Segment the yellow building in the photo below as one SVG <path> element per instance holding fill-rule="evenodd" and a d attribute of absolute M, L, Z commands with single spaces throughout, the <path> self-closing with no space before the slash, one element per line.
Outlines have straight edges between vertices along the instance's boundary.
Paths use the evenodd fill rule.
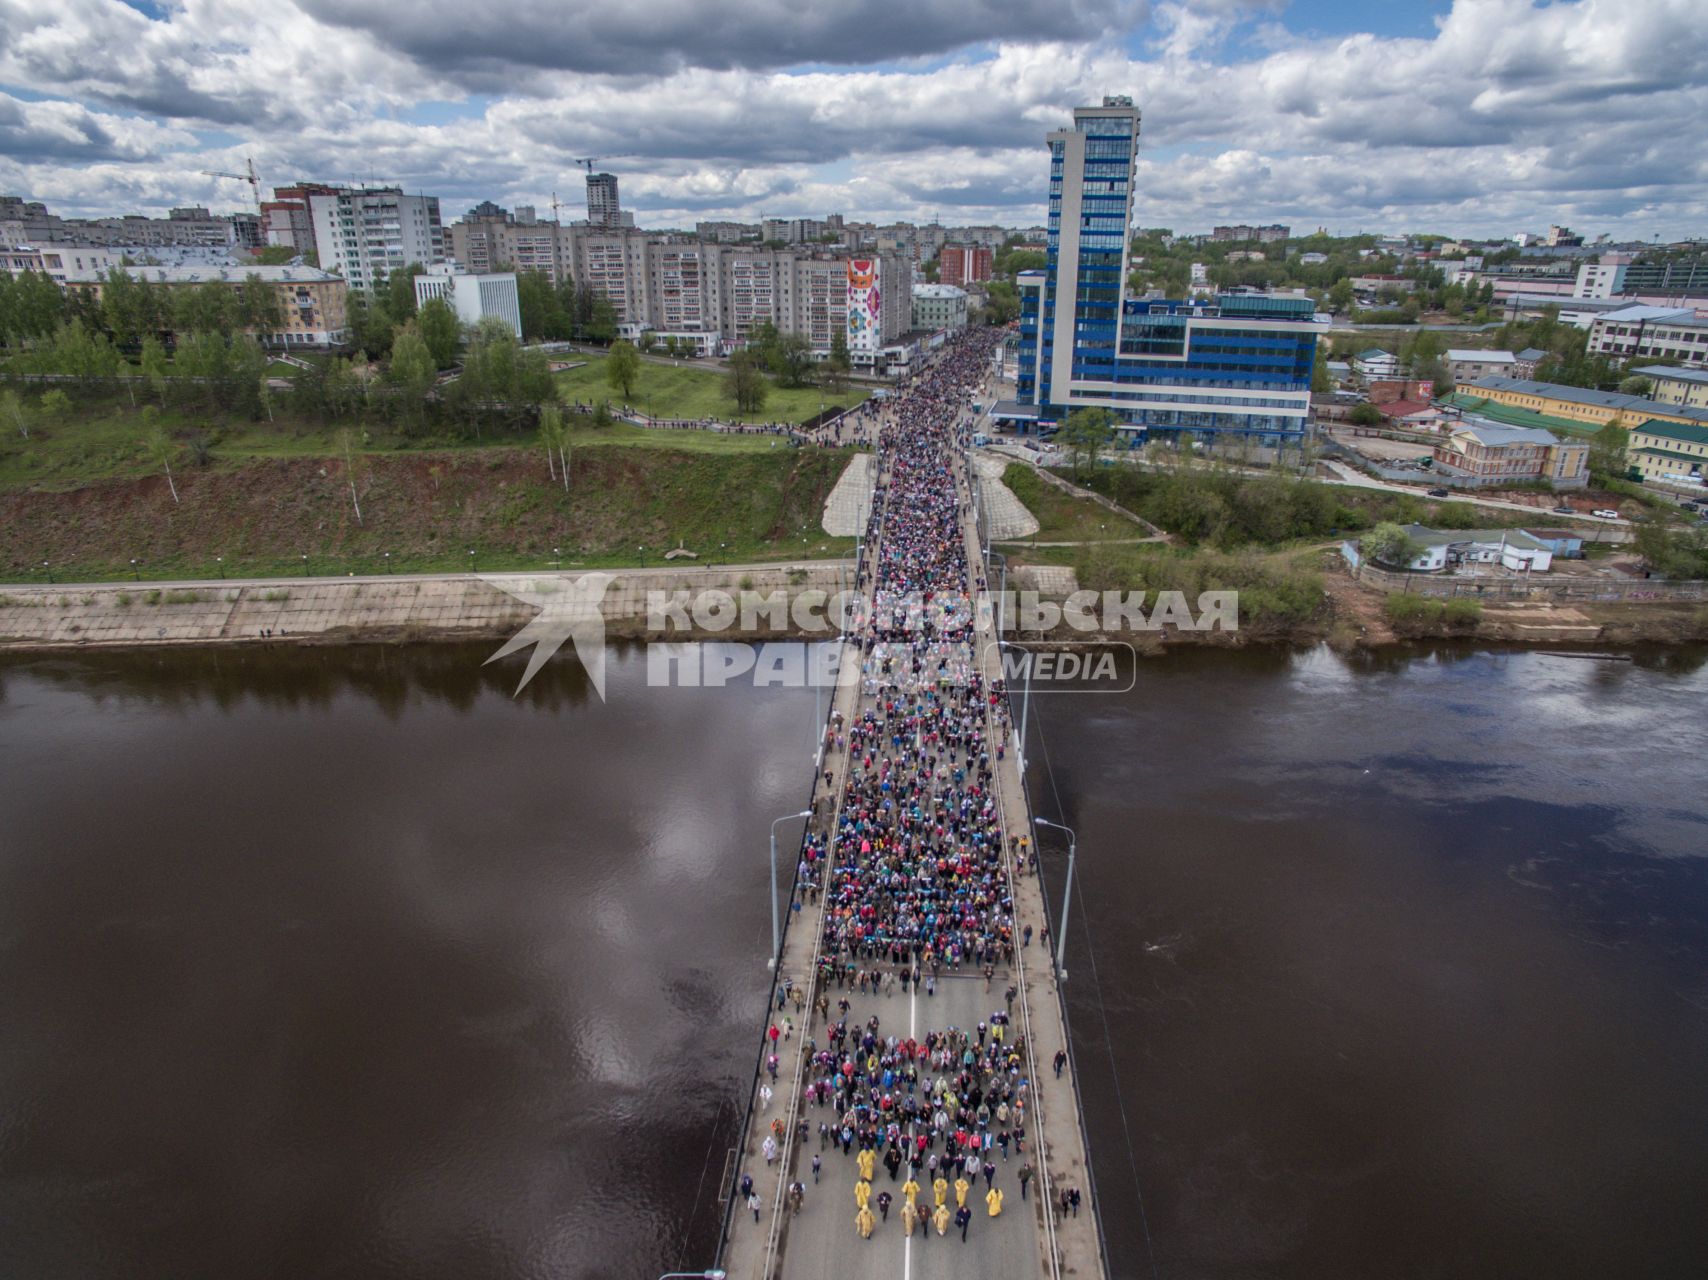
<path fill-rule="evenodd" d="M 1708 465 L 1708 426 L 1697 424 L 1678 424 L 1652 418 L 1632 429 L 1627 457 L 1645 480 L 1687 485 L 1700 482 Z"/>
<path fill-rule="evenodd" d="M 1650 420 L 1708 426 L 1708 408 L 1660 404 L 1645 397 L 1518 379 L 1493 376 L 1455 387 L 1457 397 L 1472 397 L 1563 420 L 1581 422 L 1595 429 L 1617 420 L 1627 427 Z"/>
<path fill-rule="evenodd" d="M 135 266 L 119 268 L 135 279 L 169 291 L 223 283 L 236 292 L 253 276 L 270 286 L 278 299 L 284 326 L 277 332 L 253 334 L 263 344 L 276 347 L 322 347 L 342 344 L 347 338 L 346 281 L 339 276 L 313 267 L 251 265 L 243 266 Z M 89 292 L 99 300 L 106 277 L 106 271 L 68 272 L 64 287 Z"/>

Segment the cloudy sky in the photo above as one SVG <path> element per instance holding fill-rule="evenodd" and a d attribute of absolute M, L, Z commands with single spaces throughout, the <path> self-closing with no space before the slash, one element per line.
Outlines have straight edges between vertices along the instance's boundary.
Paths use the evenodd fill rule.
<path fill-rule="evenodd" d="M 28 195 L 67 215 L 160 210 L 179 203 L 242 208 L 248 188 L 199 171 L 238 169 L 252 155 L 267 185 L 295 179 L 385 181 L 443 197 L 447 221 L 481 198 L 546 206 L 556 188 L 573 218 L 583 214 L 582 156 L 620 174 L 623 201 L 645 226 L 688 225 L 699 218 L 806 215 L 1029 224 L 1043 219 L 1044 133 L 1105 93 L 1131 93 L 1144 112 L 1137 222 L 1192 231 L 1228 220 L 1281 221 L 1303 228 L 1505 234 L 1561 220 L 1588 234 L 1667 238 L 1708 232 L 1708 0 L 678 0 L 0 0 L 0 192 Z"/>

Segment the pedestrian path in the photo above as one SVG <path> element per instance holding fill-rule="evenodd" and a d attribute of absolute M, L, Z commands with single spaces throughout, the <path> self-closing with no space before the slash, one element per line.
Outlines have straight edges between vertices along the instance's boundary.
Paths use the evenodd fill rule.
<path fill-rule="evenodd" d="M 986 509 L 987 537 L 994 542 L 1028 537 L 1039 530 L 1041 524 L 1002 480 L 1008 464 L 1000 458 L 980 453 L 974 455 L 972 464 L 979 477 L 981 495 Z"/>
<path fill-rule="evenodd" d="M 824 506 L 822 525 L 825 532 L 833 536 L 846 537 L 859 537 L 869 522 L 874 497 L 876 468 L 874 456 L 860 452 L 849 463 L 833 488 Z"/>

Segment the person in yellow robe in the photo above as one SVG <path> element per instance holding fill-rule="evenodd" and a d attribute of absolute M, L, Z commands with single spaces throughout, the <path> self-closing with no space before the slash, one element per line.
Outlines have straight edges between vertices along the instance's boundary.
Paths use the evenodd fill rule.
<path fill-rule="evenodd" d="M 866 1209 L 871 1192 L 871 1184 L 866 1180 L 857 1181 L 854 1193 L 857 1205 L 861 1210 Z"/>
<path fill-rule="evenodd" d="M 1001 1215 L 1004 1196 L 1002 1191 L 993 1187 L 987 1192 L 986 1201 L 989 1216 L 993 1218 Z"/>
<path fill-rule="evenodd" d="M 946 1204 L 939 1204 L 933 1216 L 933 1223 L 939 1236 L 945 1235 L 950 1222 L 950 1214 Z"/>
<path fill-rule="evenodd" d="M 914 1210 L 920 1188 L 914 1177 L 910 1175 L 907 1181 L 902 1187 L 907 1209 L 910 1213 Z"/>
<path fill-rule="evenodd" d="M 936 1207 L 941 1207 L 945 1205 L 948 1192 L 948 1184 L 945 1178 L 940 1175 L 933 1181 L 933 1190 Z"/>
<path fill-rule="evenodd" d="M 875 1224 L 875 1218 L 870 1209 L 863 1206 L 858 1210 L 855 1219 L 855 1223 L 858 1234 L 864 1239 L 869 1239 L 873 1232 Z"/>
<path fill-rule="evenodd" d="M 865 1148 L 858 1152 L 856 1157 L 861 1179 L 870 1182 L 873 1175 L 875 1160 L 874 1152 L 869 1148 Z"/>
<path fill-rule="evenodd" d="M 964 1176 L 957 1178 L 954 1184 L 957 1208 L 965 1206 L 968 1193 L 970 1189 L 970 1184 Z"/>

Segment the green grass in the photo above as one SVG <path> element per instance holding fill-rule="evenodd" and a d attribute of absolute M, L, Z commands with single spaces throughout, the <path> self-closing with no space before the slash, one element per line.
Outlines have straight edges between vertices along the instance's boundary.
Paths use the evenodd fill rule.
<path fill-rule="evenodd" d="M 15 432 L 0 435 L 0 489 L 70 490 L 101 480 L 135 478 L 159 474 L 142 445 L 145 428 L 140 409 L 151 400 L 141 395 L 135 408 L 123 394 L 80 404 L 66 423 L 37 423 L 28 439 Z M 388 422 L 330 424 L 296 418 L 287 408 L 275 407 L 275 420 L 251 421 L 176 409 L 162 410 L 158 422 L 181 446 L 197 435 L 207 440 L 215 467 L 228 468 L 254 459 L 342 458 L 344 431 L 348 430 L 356 453 L 376 457 L 433 452 L 476 452 L 485 448 L 532 443 L 532 434 L 471 439 L 451 433 L 404 437 Z M 580 415 L 569 415 L 572 445 L 626 446 L 722 454 L 766 452 L 790 447 L 777 436 L 665 429 L 649 430 L 618 422 L 605 429 L 592 429 Z M 174 470 L 191 464 L 187 448 Z"/>
<path fill-rule="evenodd" d="M 818 387 L 782 388 L 772 383 L 763 409 L 756 414 L 738 415 L 726 391 L 724 373 L 690 365 L 677 366 L 643 358 L 633 395 L 625 397 L 607 383 L 603 356 L 591 356 L 585 365 L 555 374 L 562 396 L 571 401 L 625 403 L 652 417 L 689 419 L 712 418 L 728 422 L 760 423 L 777 422 L 799 423 L 819 414 L 821 405 L 826 409 L 855 406 L 868 396 L 867 388 L 851 385 L 835 396 L 822 395 Z"/>
<path fill-rule="evenodd" d="M 109 482 L 79 493 L 0 491 L 0 579 L 36 583 L 265 577 L 298 578 L 395 573 L 539 570 L 554 567 L 660 566 L 664 552 L 681 544 L 697 555 L 680 565 L 845 557 L 854 541 L 827 536 L 819 526 L 824 501 L 853 451 L 765 446 L 756 449 L 673 449 L 607 443 L 574 449 L 569 489 L 548 476 L 543 449 L 519 447 L 382 455 L 369 460 L 360 473 L 363 521 L 356 523 L 341 460 L 311 457 L 264 460 L 245 466 L 186 468 L 177 475 L 182 504 L 173 504 L 163 486 Z"/>
<path fill-rule="evenodd" d="M 1039 542 L 1089 542 L 1149 537 L 1149 531 L 1127 519 L 1089 500 L 1065 493 L 1041 479 L 1032 468 L 1022 463 L 1009 463 L 1002 477 L 1003 482 L 1040 523 L 1040 529 L 1027 540 Z"/>

